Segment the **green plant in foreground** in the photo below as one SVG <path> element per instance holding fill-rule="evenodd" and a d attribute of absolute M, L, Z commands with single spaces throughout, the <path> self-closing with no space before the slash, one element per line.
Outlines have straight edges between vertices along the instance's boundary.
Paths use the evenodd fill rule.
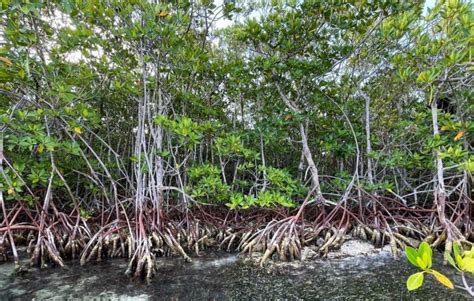
<path fill-rule="evenodd" d="M 413 265 L 421 269 L 423 271 L 412 274 L 407 280 L 407 288 L 411 291 L 420 287 L 423 283 L 425 274 L 430 274 L 434 276 L 437 281 L 450 289 L 454 289 L 454 285 L 449 278 L 437 271 L 431 268 L 432 266 L 432 250 L 428 243 L 422 242 L 417 249 L 410 247 L 406 247 L 405 251 L 408 261 Z M 447 260 L 454 268 L 460 272 L 464 285 L 463 289 L 467 291 L 470 295 L 474 296 L 474 291 L 472 286 L 469 286 L 465 277 L 465 272 L 474 274 L 474 246 L 468 251 L 461 252 L 459 245 L 455 243 L 453 246 L 454 259 L 449 253 L 447 256 Z"/>

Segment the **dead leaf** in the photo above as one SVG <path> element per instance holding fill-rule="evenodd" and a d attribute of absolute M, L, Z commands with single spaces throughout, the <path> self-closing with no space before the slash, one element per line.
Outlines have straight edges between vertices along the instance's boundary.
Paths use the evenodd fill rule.
<path fill-rule="evenodd" d="M 454 138 L 454 141 L 458 141 L 459 140 L 464 136 L 465 132 L 466 131 L 462 130 L 461 131 L 460 130 Z"/>
<path fill-rule="evenodd" d="M 11 60 L 8 58 L 4 57 L 0 57 L 0 61 L 4 62 L 7 66 L 11 66 L 13 64 Z"/>

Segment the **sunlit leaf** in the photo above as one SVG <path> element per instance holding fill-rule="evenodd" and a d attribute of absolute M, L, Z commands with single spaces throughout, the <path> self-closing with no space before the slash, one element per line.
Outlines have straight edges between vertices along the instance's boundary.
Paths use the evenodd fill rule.
<path fill-rule="evenodd" d="M 411 247 L 407 246 L 405 249 L 406 256 L 410 263 L 415 266 L 418 267 L 420 267 L 417 261 L 418 256 L 419 258 L 417 250 Z"/>
<path fill-rule="evenodd" d="M 431 272 L 438 282 L 439 282 L 445 286 L 451 289 L 454 289 L 454 286 L 452 282 L 444 275 L 434 270 L 431 271 Z"/>
<path fill-rule="evenodd" d="M 474 258 L 465 256 L 462 260 L 462 270 L 469 272 L 474 273 Z"/>
<path fill-rule="evenodd" d="M 460 130 L 454 138 L 454 141 L 458 141 L 459 140 L 464 136 L 465 132 L 466 131 L 462 130 L 461 131 Z"/>
<path fill-rule="evenodd" d="M 430 268 L 432 264 L 432 250 L 428 243 L 424 241 L 423 241 L 418 248 L 418 253 L 421 258 L 426 266 L 426 268 Z"/>
<path fill-rule="evenodd" d="M 417 272 L 419 273 L 412 274 L 407 280 L 407 287 L 410 291 L 414 290 L 418 288 L 423 284 L 424 276 L 424 272 Z"/>

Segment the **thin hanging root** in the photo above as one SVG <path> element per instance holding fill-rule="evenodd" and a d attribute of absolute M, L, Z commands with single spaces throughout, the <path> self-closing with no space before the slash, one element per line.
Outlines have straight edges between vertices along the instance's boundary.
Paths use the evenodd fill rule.
<path fill-rule="evenodd" d="M 168 229 L 169 234 L 164 234 L 163 236 L 166 243 L 169 247 L 169 248 L 178 253 L 182 255 L 184 259 L 188 262 L 191 262 L 192 260 L 186 253 L 182 247 L 174 238 L 171 234 L 169 230 Z"/>
<path fill-rule="evenodd" d="M 419 243 L 417 240 L 409 238 L 397 232 L 393 233 L 393 234 L 395 238 L 404 242 L 404 244 L 415 248 L 418 247 Z"/>
<path fill-rule="evenodd" d="M 133 255 L 135 250 L 135 246 L 130 235 L 128 236 L 127 237 L 126 244 L 128 247 L 128 257 L 131 258 L 132 258 Z"/>
<path fill-rule="evenodd" d="M 443 231 L 432 244 L 432 248 L 436 248 L 442 244 L 447 238 L 446 231 Z"/>
<path fill-rule="evenodd" d="M 253 250 L 253 248 L 257 243 L 260 239 L 261 237 L 259 235 L 255 235 L 255 237 L 254 238 L 243 245 L 242 246 L 243 248 L 242 253 L 246 253 L 248 251 L 249 254 L 251 254 Z"/>
<path fill-rule="evenodd" d="M 158 233 L 154 232 L 152 234 L 152 239 L 156 247 L 161 248 L 163 245 L 163 240 L 162 238 Z"/>
<path fill-rule="evenodd" d="M 4 262 L 8 260 L 6 248 L 5 244 L 5 240 L 2 238 L 0 238 L 0 262 Z"/>
<path fill-rule="evenodd" d="M 435 239 L 435 235 L 433 234 L 429 234 L 424 238 L 424 242 L 425 240 L 428 244 L 432 245 Z"/>
<path fill-rule="evenodd" d="M 85 261 L 80 260 L 82 265 L 88 262 L 89 262 L 95 257 L 97 261 L 100 261 L 101 254 L 102 248 L 102 243 L 100 239 L 93 248 L 87 257 Z"/>
<path fill-rule="evenodd" d="M 236 234 L 232 234 L 232 235 L 228 244 L 227 248 L 227 252 L 230 252 L 231 250 L 231 246 L 232 248 L 233 243 L 237 237 L 237 235 Z"/>
<path fill-rule="evenodd" d="M 230 235 L 225 237 L 220 244 L 219 248 L 222 249 L 222 247 L 228 240 L 229 242 L 227 244 L 227 249 L 226 247 L 227 252 L 230 252 L 230 249 L 236 237 L 237 237 L 236 234 L 232 234 Z M 218 240 L 220 239 L 218 238 L 217 238 Z"/>
<path fill-rule="evenodd" d="M 453 247 L 453 241 L 451 240 L 447 240 L 445 244 L 444 256 L 443 260 L 443 264 L 446 265 L 448 263 L 448 259 L 452 251 Z"/>
<path fill-rule="evenodd" d="M 329 230 L 326 234 L 326 238 L 325 242 L 319 249 L 319 250 L 322 255 L 323 256 L 327 255 L 328 252 L 330 247 L 333 245 L 336 240 L 337 236 L 337 232 L 334 228 L 333 232 L 334 231 L 332 235 L 331 235 Z"/>
<path fill-rule="evenodd" d="M 251 235 L 252 233 L 252 231 L 249 231 L 245 233 L 242 237 L 240 243 L 237 248 L 238 250 L 242 250 L 243 246 L 247 243 L 247 241 Z"/>
<path fill-rule="evenodd" d="M 287 259 L 286 255 L 289 244 L 289 239 L 287 235 L 285 235 L 285 236 L 281 242 L 279 247 L 278 250 L 280 260 L 285 261 L 287 261 Z"/>
<path fill-rule="evenodd" d="M 135 277 L 140 277 L 144 276 L 147 279 L 151 279 L 152 277 L 155 273 L 155 266 L 154 255 L 147 252 L 147 254 L 140 259 L 138 261 L 135 273 L 134 272 Z"/>
<path fill-rule="evenodd" d="M 399 256 L 399 251 L 397 247 L 397 241 L 395 237 L 392 237 L 391 241 L 390 239 L 390 245 L 392 256 L 396 258 Z"/>
<path fill-rule="evenodd" d="M 60 266 L 60 267 L 64 267 L 64 263 L 63 261 L 56 250 L 52 249 L 45 241 L 44 243 L 44 238 L 40 238 L 39 242 L 37 243 L 33 252 L 32 258 L 32 262 L 35 266 L 44 267 L 45 267 L 47 262 L 49 261 L 54 263 Z"/>
<path fill-rule="evenodd" d="M 209 232 L 202 237 L 195 243 L 195 247 L 196 255 L 200 256 L 199 255 L 199 245 L 201 242 L 201 247 L 203 250 L 205 246 L 204 241 L 205 243 L 205 240 L 212 234 Z"/>

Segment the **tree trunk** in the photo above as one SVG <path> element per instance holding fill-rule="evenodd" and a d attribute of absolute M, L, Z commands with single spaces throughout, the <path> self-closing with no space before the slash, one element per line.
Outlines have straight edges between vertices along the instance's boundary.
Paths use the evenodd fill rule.
<path fill-rule="evenodd" d="M 311 189 L 313 190 L 316 195 L 316 199 L 321 200 L 322 200 L 322 194 L 320 186 L 318 169 L 317 168 L 315 163 L 313 160 L 312 154 L 308 144 L 307 135 L 305 128 L 303 124 L 304 123 L 300 123 L 300 131 L 302 142 L 303 149 L 303 153 L 305 157 L 309 167 L 311 174 L 312 185 Z"/>
<path fill-rule="evenodd" d="M 442 225 L 446 225 L 445 210 L 446 194 L 444 177 L 443 168 L 443 163 L 439 149 L 435 149 L 435 160 L 437 173 L 436 175 L 437 183 L 435 183 L 435 189 L 434 196 L 437 209 L 438 217 Z M 431 107 L 432 116 L 433 132 L 433 136 L 439 135 L 438 118 L 437 102 L 436 98 L 432 100 Z"/>
<path fill-rule="evenodd" d="M 370 99 L 371 98 L 364 94 L 365 104 L 365 121 L 366 141 L 366 145 L 367 167 L 367 175 L 369 184 L 374 184 L 374 180 L 373 165 L 372 159 L 370 155 L 372 151 L 371 143 L 371 139 L 370 134 L 371 136 L 370 119 Z"/>

